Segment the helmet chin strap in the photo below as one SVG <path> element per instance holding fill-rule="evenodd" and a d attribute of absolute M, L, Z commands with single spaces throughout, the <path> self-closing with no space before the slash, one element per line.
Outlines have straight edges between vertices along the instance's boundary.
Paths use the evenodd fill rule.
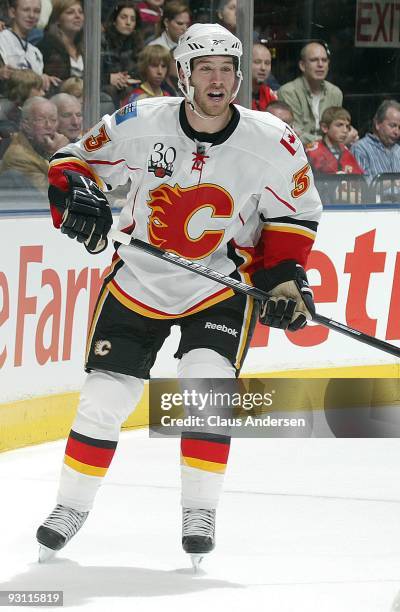
<path fill-rule="evenodd" d="M 216 119 L 222 115 L 213 115 L 213 116 L 205 114 L 206 115 L 201 115 L 196 108 L 195 109 L 194 102 L 189 102 L 190 107 L 192 111 L 192 112 L 198 116 L 199 118 L 208 120 L 212 120 Z"/>

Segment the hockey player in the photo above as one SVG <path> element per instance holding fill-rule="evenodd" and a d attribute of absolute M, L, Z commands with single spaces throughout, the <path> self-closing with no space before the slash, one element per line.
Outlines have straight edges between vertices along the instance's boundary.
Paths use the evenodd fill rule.
<path fill-rule="evenodd" d="M 181 325 L 181 338 L 177 353 L 179 378 L 236 378 L 241 368 L 257 316 L 263 324 L 294 331 L 304 326 L 315 310 L 304 268 L 315 237 L 321 206 L 303 146 L 289 127 L 275 117 L 233 105 L 242 77 L 240 66 L 242 43 L 224 27 L 213 24 L 195 24 L 182 36 L 175 53 L 181 88 L 186 98 L 148 99 L 129 104 L 110 116 L 106 116 L 78 142 L 61 149 L 52 159 L 49 172 L 49 195 L 54 225 L 70 238 L 82 243 L 90 253 L 100 253 L 106 246 L 112 218 L 105 191 L 131 179 L 132 188 L 119 218 L 119 229 L 153 245 L 197 261 L 240 280 L 252 281 L 273 296 L 257 307 L 252 298 L 234 293 L 216 282 L 124 245 L 117 245 L 110 272 L 99 295 L 88 337 L 86 360 L 87 378 L 82 390 L 78 411 L 69 435 L 55 509 L 37 530 L 41 560 L 63 547 L 81 527 L 93 505 L 94 498 L 115 453 L 121 424 L 134 409 L 158 352 L 173 325 Z M 184 433 L 181 442 L 181 465 L 183 520 L 182 543 L 185 551 L 195 556 L 211 551 L 215 542 L 215 515 L 230 447 L 230 436 Z"/>

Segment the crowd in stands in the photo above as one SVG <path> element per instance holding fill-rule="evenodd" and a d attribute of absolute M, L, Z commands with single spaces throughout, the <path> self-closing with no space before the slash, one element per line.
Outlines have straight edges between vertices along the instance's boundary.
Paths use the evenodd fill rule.
<path fill-rule="evenodd" d="M 79 139 L 82 134 L 82 109 L 84 62 L 84 9 L 82 0 L 0 0 L 0 190 L 18 185 L 29 186 L 43 193 L 47 190 L 47 171 L 49 158 L 62 146 Z M 400 174 L 400 103 L 395 100 L 386 100 L 380 105 L 371 121 L 371 131 L 360 137 L 348 111 L 343 106 L 343 92 L 328 80 L 331 53 L 325 41 L 310 41 L 302 47 L 298 61 L 299 77 L 279 84 L 273 74 L 273 59 L 267 42 L 255 32 L 252 54 L 252 109 L 275 115 L 290 126 L 304 144 L 309 161 L 318 181 L 329 175 L 360 175 L 369 186 L 383 173 Z M 194 20 L 189 0 L 102 0 L 101 83 L 102 110 L 106 113 L 139 99 L 160 96 L 181 96 L 173 54 L 179 38 Z M 213 20 L 236 32 L 236 0 L 218 0 Z M 198 11 L 195 17 L 209 22 L 209 15 Z"/>

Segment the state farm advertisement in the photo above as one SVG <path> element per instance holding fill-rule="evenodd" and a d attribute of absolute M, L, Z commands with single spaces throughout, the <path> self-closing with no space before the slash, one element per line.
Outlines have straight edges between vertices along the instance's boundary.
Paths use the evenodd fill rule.
<path fill-rule="evenodd" d="M 97 256 L 91 256 L 78 244 L 54 230 L 48 218 L 2 218 L 0 232 L 2 248 L 0 267 L 0 402 L 79 389 L 84 377 L 83 367 L 86 333 L 97 295 L 111 258 L 112 248 Z M 398 239 L 399 215 L 397 211 L 371 211 L 339 212 L 324 212 L 315 247 L 310 257 L 308 275 L 314 290 L 319 313 L 400 346 L 400 257 Z M 288 333 L 258 325 L 242 373 L 262 373 L 284 369 L 369 364 L 396 363 L 394 357 L 315 324 L 295 333 Z M 152 372 L 152 376 L 176 376 L 176 362 L 172 357 L 179 338 L 179 328 L 174 328 L 161 351 Z"/>

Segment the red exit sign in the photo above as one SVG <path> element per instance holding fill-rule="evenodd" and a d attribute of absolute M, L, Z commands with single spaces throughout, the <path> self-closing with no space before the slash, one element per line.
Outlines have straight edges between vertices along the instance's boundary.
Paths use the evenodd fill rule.
<path fill-rule="evenodd" d="M 368 0 L 357 0 L 356 15 L 355 42 L 355 46 L 360 47 L 400 47 L 400 1 L 388 0 L 366 1 Z"/>

